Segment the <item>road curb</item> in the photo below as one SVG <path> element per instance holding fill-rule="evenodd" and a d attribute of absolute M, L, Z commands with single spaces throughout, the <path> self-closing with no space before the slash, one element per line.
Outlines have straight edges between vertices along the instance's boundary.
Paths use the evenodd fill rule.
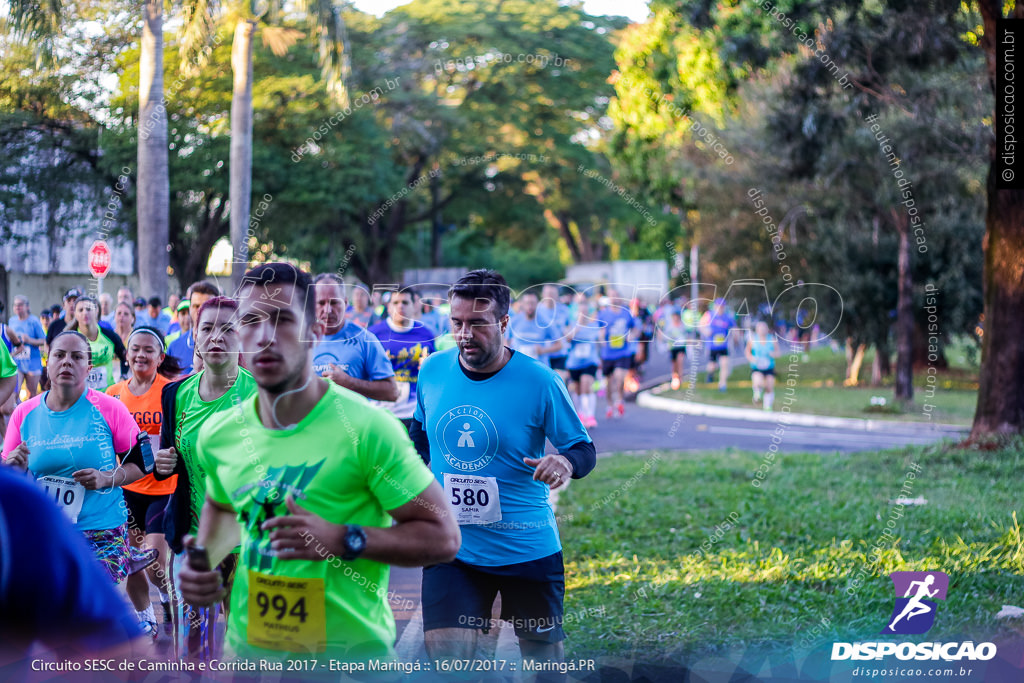
<path fill-rule="evenodd" d="M 636 400 L 638 406 L 668 412 L 760 422 L 782 423 L 796 425 L 848 429 L 868 432 L 943 433 L 954 439 L 969 432 L 969 428 L 945 424 L 930 424 L 896 423 L 880 420 L 834 417 L 777 411 L 767 411 L 749 408 L 740 408 L 712 405 L 674 399 L 652 395 L 648 389 L 639 393 Z"/>

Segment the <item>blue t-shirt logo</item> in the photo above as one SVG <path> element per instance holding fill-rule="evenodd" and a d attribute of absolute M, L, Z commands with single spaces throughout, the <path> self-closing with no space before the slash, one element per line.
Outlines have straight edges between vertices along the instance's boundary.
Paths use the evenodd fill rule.
<path fill-rule="evenodd" d="M 339 366 L 346 373 L 351 374 L 348 363 L 343 363 L 334 353 L 326 352 L 315 356 L 313 370 L 318 376 L 322 376 L 324 372 L 331 371 L 331 364 Z"/>
<path fill-rule="evenodd" d="M 474 406 L 465 405 L 448 410 L 437 424 L 435 434 L 445 460 L 454 468 L 469 472 L 477 471 L 488 465 L 497 453 L 498 441 L 498 434 L 493 422 L 485 412 Z"/>

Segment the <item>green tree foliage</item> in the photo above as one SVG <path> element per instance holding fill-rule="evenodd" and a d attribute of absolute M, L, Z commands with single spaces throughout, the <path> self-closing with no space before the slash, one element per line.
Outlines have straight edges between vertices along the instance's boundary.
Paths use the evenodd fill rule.
<path fill-rule="evenodd" d="M 607 190 L 579 174 L 578 165 L 593 166 L 595 154 L 585 142 L 591 131 L 598 131 L 611 90 L 606 81 L 612 65 L 611 35 L 622 23 L 583 14 L 578 7 L 549 2 L 448 2 L 421 0 L 391 11 L 378 23 L 350 23 L 356 94 L 397 80 L 401 87 L 384 93 L 377 118 L 392 135 L 391 158 L 403 174 L 373 203 L 339 207 L 338 215 L 315 231 L 346 246 L 357 245 L 352 264 L 360 276 L 376 282 L 393 276 L 392 254 L 401 254 L 412 227 L 429 226 L 428 259 L 408 265 L 443 265 L 458 254 L 443 253 L 439 246 L 446 225 L 476 232 L 511 245 L 540 246 L 547 242 L 535 236 L 548 225 L 557 227 L 569 256 L 585 259 L 603 257 L 624 232 L 614 228 L 638 223 L 637 216 L 621 211 L 603 211 L 610 201 Z M 304 156 L 300 163 L 318 164 L 317 153 Z M 360 59 L 361 48 L 369 52 L 369 59 Z"/>
<path fill-rule="evenodd" d="M 843 325 L 836 334 L 888 348 L 897 300 L 897 248 L 899 228 L 910 220 L 902 188 L 865 117 L 874 114 L 910 182 L 915 210 L 924 220 L 927 253 L 914 250 L 910 266 L 916 294 L 913 307 L 919 330 L 924 330 L 923 286 L 930 282 L 942 290 L 939 325 L 945 336 L 971 330 L 980 304 L 981 161 L 984 148 L 986 103 L 979 52 L 962 37 L 978 25 L 978 17 L 957 3 L 932 3 L 926 8 L 898 3 L 827 3 L 786 1 L 754 3 L 654 2 L 655 18 L 633 29 L 618 51 L 617 99 L 609 109 L 617 121 L 610 152 L 617 169 L 679 210 L 707 262 L 699 279 L 725 283 L 745 276 L 765 279 L 773 296 L 798 280 L 827 283 L 843 293 Z M 705 152 L 706 139 L 691 130 L 694 119 L 722 140 L 736 161 L 726 165 Z M 751 197 L 758 189 L 768 211 L 757 216 Z M 823 329 L 831 329 L 836 311 L 824 311 Z"/>
<path fill-rule="evenodd" d="M 269 48 L 258 43 L 255 77 L 254 160 L 260 171 L 253 177 L 252 206 L 267 205 L 249 223 L 250 246 L 262 259 L 272 252 L 281 255 L 302 254 L 304 245 L 301 239 L 288 247 L 274 245 L 274 237 L 302 235 L 331 202 L 355 201 L 368 187 L 355 181 L 366 174 L 366 165 L 359 161 L 373 158 L 365 147 L 344 141 L 341 129 L 333 131 L 331 154 L 318 169 L 291 162 L 295 130 L 314 130 L 323 120 L 327 95 L 324 83 L 319 77 L 315 42 L 308 38 L 280 57 Z M 164 50 L 168 73 L 178 74 L 167 83 L 171 193 L 170 262 L 182 286 L 203 277 L 212 246 L 228 233 L 228 172 L 231 93 L 230 43 L 225 36 L 211 52 L 201 74 L 180 73 L 177 46 L 170 45 Z M 124 56 L 118 93 L 113 99 L 110 132 L 104 139 L 106 150 L 112 157 L 128 159 L 134 154 L 137 107 L 138 60 L 132 51 Z M 372 142 L 372 132 L 359 129 L 360 116 L 342 123 L 355 141 Z"/>

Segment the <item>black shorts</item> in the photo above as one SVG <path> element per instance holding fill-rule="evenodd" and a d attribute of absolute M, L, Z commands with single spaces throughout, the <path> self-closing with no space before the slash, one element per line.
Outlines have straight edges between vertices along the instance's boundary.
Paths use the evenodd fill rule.
<path fill-rule="evenodd" d="M 763 369 L 759 369 L 755 368 L 751 370 L 751 374 L 760 373 L 765 376 L 775 376 L 775 371 L 774 366 L 773 368 Z"/>
<path fill-rule="evenodd" d="M 629 370 L 632 368 L 633 356 L 626 356 L 611 360 L 602 360 L 602 372 L 606 378 L 607 377 L 611 376 L 616 368 L 620 368 L 624 370 Z"/>
<path fill-rule="evenodd" d="M 726 348 L 724 349 L 710 349 L 709 354 L 709 362 L 717 362 L 720 357 L 724 356 L 728 356 L 728 349 Z"/>
<path fill-rule="evenodd" d="M 672 361 L 675 361 L 677 357 L 681 354 L 685 356 L 686 354 L 686 347 L 679 347 L 670 349 L 670 357 Z"/>
<path fill-rule="evenodd" d="M 122 489 L 128 511 L 128 524 L 129 528 L 149 534 L 163 534 L 163 527 L 164 512 L 170 494 L 158 495 L 148 495 Z"/>
<path fill-rule="evenodd" d="M 511 622 L 518 638 L 547 643 L 561 642 L 565 637 L 563 629 L 564 572 L 562 551 L 554 554 L 533 561 L 495 567 L 472 565 L 457 560 L 424 568 L 422 586 L 423 631 L 444 628 L 482 629 L 486 632 L 497 625 L 491 617 L 495 596 L 500 593 L 502 600 L 500 620 Z"/>
<path fill-rule="evenodd" d="M 597 365 L 589 365 L 574 369 L 569 369 L 570 381 L 578 383 L 583 375 L 588 375 L 593 378 L 596 377 L 597 369 Z"/>
<path fill-rule="evenodd" d="M 565 370 L 567 356 L 555 357 L 550 357 L 549 355 L 548 361 L 549 359 L 550 368 L 554 370 Z"/>

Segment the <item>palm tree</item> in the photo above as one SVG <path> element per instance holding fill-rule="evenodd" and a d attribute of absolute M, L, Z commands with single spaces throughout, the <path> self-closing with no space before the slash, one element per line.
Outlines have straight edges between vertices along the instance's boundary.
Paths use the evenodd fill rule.
<path fill-rule="evenodd" d="M 159 0 L 143 0 L 141 6 L 143 25 L 140 47 L 140 78 L 137 161 L 137 268 L 139 273 L 141 293 L 148 296 L 156 295 L 166 300 L 167 288 L 169 209 L 169 182 L 166 109 L 164 103 L 163 72 L 163 2 Z M 61 0 L 42 2 L 35 0 L 9 0 L 9 24 L 15 38 L 35 44 L 39 61 L 52 61 L 54 40 L 60 34 L 66 8 Z M 185 11 L 194 14 L 205 7 L 206 0 L 187 0 Z"/>
<path fill-rule="evenodd" d="M 167 246 L 169 238 L 169 177 L 166 110 L 164 102 L 163 73 L 163 0 L 142 0 L 143 25 L 140 46 L 140 78 L 137 159 L 137 240 L 140 293 L 145 297 L 158 296 L 166 302 L 168 258 Z"/>
<path fill-rule="evenodd" d="M 284 0 L 269 0 L 258 13 L 254 6 L 256 0 L 242 0 L 226 8 L 226 19 L 235 21 L 232 51 L 233 91 L 232 95 L 229 182 L 229 226 L 233 255 L 231 282 L 233 288 L 238 288 L 249 259 L 246 233 L 251 209 L 253 86 L 253 38 L 258 28 L 265 44 L 278 56 L 282 56 L 303 34 L 296 30 L 275 26 L 283 9 Z M 349 56 L 341 7 L 332 0 L 300 0 L 295 8 L 312 18 L 319 40 L 321 69 L 329 91 L 340 108 L 348 105 L 346 79 L 350 71 Z M 183 32 L 182 55 L 191 54 L 211 36 L 212 16 L 208 11 L 202 17 L 198 11 L 187 22 Z"/>

